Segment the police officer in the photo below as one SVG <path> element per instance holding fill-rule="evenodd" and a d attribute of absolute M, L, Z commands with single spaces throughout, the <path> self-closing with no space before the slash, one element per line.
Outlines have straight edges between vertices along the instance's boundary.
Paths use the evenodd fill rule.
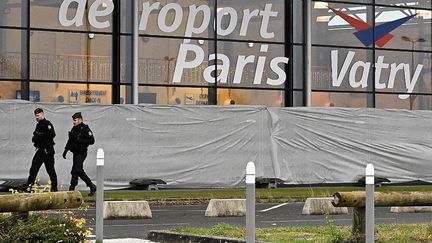
<path fill-rule="evenodd" d="M 55 144 L 53 140 L 56 135 L 55 132 L 54 127 L 50 121 L 46 120 L 43 110 L 41 108 L 37 108 L 34 112 L 37 123 L 35 130 L 33 133 L 32 142 L 36 148 L 36 152 L 32 160 L 32 164 L 27 182 L 28 189 L 26 190 L 30 191 L 32 186 L 34 183 L 40 167 L 44 164 L 51 181 L 51 191 L 57 191 L 57 177 L 54 166 L 55 161 L 54 158 L 55 151 L 54 150 L 54 144 Z"/>
<path fill-rule="evenodd" d="M 73 127 L 69 134 L 69 138 L 65 147 L 63 154 L 63 158 L 66 159 L 67 152 L 70 151 L 73 153 L 73 164 L 71 174 L 72 176 L 69 189 L 71 191 L 75 190 L 78 183 L 78 178 L 82 179 L 90 189 L 89 197 L 90 196 L 94 195 L 96 191 L 96 187 L 84 171 L 83 164 L 87 156 L 87 150 L 88 146 L 94 144 L 95 140 L 93 134 L 88 125 L 84 124 L 82 116 L 79 111 L 72 116 L 73 122 Z"/>

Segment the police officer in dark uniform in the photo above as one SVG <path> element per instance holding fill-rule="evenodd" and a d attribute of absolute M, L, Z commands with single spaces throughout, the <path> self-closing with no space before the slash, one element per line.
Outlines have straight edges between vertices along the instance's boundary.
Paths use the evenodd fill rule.
<path fill-rule="evenodd" d="M 87 156 L 87 150 L 88 146 L 94 144 L 95 140 L 93 134 L 88 125 L 84 124 L 82 116 L 79 111 L 72 116 L 73 122 L 73 127 L 69 134 L 69 138 L 65 147 L 63 154 L 63 158 L 66 159 L 66 155 L 69 150 L 73 153 L 73 164 L 71 173 L 72 175 L 69 190 L 72 191 L 74 190 L 78 183 L 78 178 L 82 179 L 90 189 L 89 197 L 90 196 L 94 195 L 96 191 L 96 187 L 91 180 L 84 171 L 83 164 Z"/>
<path fill-rule="evenodd" d="M 37 108 L 34 112 L 37 123 L 35 130 L 33 133 L 32 142 L 36 148 L 36 152 L 32 160 L 32 164 L 27 182 L 27 191 L 30 191 L 32 186 L 35 182 L 36 177 L 41 166 L 44 164 L 51 181 L 51 191 L 57 191 L 57 177 L 54 166 L 55 161 L 54 158 L 55 151 L 54 150 L 54 144 L 55 144 L 53 140 L 56 135 L 55 132 L 54 127 L 50 121 L 46 120 L 43 110 L 41 108 Z"/>

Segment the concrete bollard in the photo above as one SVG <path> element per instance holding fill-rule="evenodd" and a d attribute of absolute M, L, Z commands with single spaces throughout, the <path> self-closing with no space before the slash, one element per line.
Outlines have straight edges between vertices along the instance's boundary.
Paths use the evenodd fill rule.
<path fill-rule="evenodd" d="M 207 207 L 205 214 L 206 217 L 226 217 L 245 216 L 246 214 L 246 199 L 211 199 Z"/>
<path fill-rule="evenodd" d="M 332 202 L 333 198 L 322 197 L 319 197 L 315 198 L 307 198 L 307 199 L 304 205 L 302 212 L 303 215 L 323 215 L 327 214 L 332 215 L 344 214 L 348 214 L 348 208 L 346 207 L 334 207 L 331 202 Z"/>
<path fill-rule="evenodd" d="M 367 164 L 365 171 L 365 181 L 366 201 L 365 210 L 366 216 L 365 229 L 366 243 L 374 243 L 375 235 L 375 229 L 374 225 L 375 219 L 374 212 L 375 208 L 374 189 L 375 175 L 374 166 L 371 164 Z"/>
<path fill-rule="evenodd" d="M 254 162 L 248 162 L 246 169 L 246 243 L 255 243 L 255 197 L 256 193 L 255 192 L 255 188 L 256 170 Z"/>
<path fill-rule="evenodd" d="M 103 171 L 104 163 L 104 153 L 103 149 L 99 148 L 97 151 L 97 182 L 96 203 L 96 239 L 97 241 L 102 243 L 103 241 L 103 212 L 104 190 L 104 175 Z"/>
<path fill-rule="evenodd" d="M 104 204 L 104 219 L 151 219 L 152 215 L 151 210 L 147 201 L 105 201 Z"/>

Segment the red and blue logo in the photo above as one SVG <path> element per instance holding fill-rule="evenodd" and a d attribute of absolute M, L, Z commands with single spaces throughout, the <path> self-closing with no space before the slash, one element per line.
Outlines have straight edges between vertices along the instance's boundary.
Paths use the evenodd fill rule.
<path fill-rule="evenodd" d="M 417 14 L 412 15 L 399 19 L 386 23 L 381 24 L 374 27 L 365 22 L 352 17 L 337 10 L 331 7 L 328 8 L 347 22 L 358 31 L 353 34 L 363 43 L 364 46 L 370 46 L 375 42 L 376 46 L 382 47 L 395 36 L 389 33 L 394 30 L 417 15 Z"/>

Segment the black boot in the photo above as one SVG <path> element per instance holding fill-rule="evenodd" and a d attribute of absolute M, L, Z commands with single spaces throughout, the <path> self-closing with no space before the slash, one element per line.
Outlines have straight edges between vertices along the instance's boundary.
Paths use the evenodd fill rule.
<path fill-rule="evenodd" d="M 69 191 L 75 191 L 75 187 L 70 186 L 69 189 Z"/>
<path fill-rule="evenodd" d="M 93 184 L 88 187 L 90 187 L 90 191 L 88 195 L 89 196 L 91 196 L 95 195 L 96 191 L 97 190 L 96 185 Z"/>

